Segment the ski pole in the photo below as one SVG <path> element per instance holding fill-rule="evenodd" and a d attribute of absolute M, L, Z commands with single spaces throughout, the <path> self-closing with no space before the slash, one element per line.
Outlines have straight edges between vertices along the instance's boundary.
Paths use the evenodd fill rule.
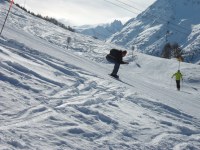
<path fill-rule="evenodd" d="M 4 28 L 6 22 L 9 14 L 12 6 L 14 2 L 14 0 L 13 0 L 10 2 L 10 6 L 6 17 L 1 30 L 0 35 L 1 35 Z"/>
<path fill-rule="evenodd" d="M 183 86 L 183 78 L 182 80 L 182 88 Z"/>
<path fill-rule="evenodd" d="M 170 87 L 171 89 L 172 81 L 172 77 L 170 83 Z"/>

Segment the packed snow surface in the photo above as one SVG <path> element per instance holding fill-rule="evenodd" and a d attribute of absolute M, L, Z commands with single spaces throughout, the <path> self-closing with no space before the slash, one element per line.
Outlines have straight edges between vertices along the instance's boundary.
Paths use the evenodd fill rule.
<path fill-rule="evenodd" d="M 16 150 L 20 149 L 33 150 L 66 150 L 70 149 L 89 150 L 134 150 L 132 149 L 150 150 L 170 149 L 177 150 L 196 150 L 200 149 L 200 66 L 186 63 L 181 63 L 181 71 L 184 76 L 181 85 L 181 92 L 176 90 L 174 79 L 171 79 L 172 74 L 177 71 L 179 64 L 177 60 L 170 60 L 162 59 L 138 53 L 132 54 L 130 50 L 124 60 L 129 62 L 129 65 L 121 65 L 119 72 L 120 80 L 113 79 L 108 74 L 113 70 L 113 64 L 109 64 L 105 58 L 111 48 L 121 48 L 114 45 L 105 43 L 85 36 L 70 32 L 27 14 L 14 7 L 8 19 L 6 26 L 0 39 L 0 150 Z M 5 3 L 0 3 L 0 19 L 5 18 L 4 8 L 9 6 Z M 67 36 L 72 39 L 70 44 L 67 43 Z"/>

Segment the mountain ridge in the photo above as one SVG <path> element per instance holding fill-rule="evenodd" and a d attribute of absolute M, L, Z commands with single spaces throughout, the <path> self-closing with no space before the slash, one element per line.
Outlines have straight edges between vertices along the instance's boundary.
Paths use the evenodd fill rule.
<path fill-rule="evenodd" d="M 187 62 L 200 63 L 200 20 L 197 19 L 198 13 L 197 13 L 200 8 L 200 2 L 197 0 L 192 1 L 188 0 L 184 0 L 180 2 L 175 1 L 171 0 L 158 0 L 135 18 L 131 19 L 126 23 L 121 31 L 113 35 L 108 41 L 116 44 L 125 46 L 125 47 L 130 49 L 134 46 L 136 47 L 136 51 L 156 56 L 161 56 L 162 50 L 166 43 L 178 43 L 183 50 L 185 59 Z"/>
<path fill-rule="evenodd" d="M 113 34 L 120 31 L 121 30 L 123 26 L 122 22 L 118 20 L 114 20 L 113 22 L 105 24 L 91 25 L 85 25 L 77 27 L 75 27 L 78 32 L 82 34 L 91 36 L 102 40 L 106 40 L 108 38 Z"/>

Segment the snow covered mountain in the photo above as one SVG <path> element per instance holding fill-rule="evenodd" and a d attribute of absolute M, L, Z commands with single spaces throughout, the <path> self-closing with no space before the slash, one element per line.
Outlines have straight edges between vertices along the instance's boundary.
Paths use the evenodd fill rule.
<path fill-rule="evenodd" d="M 184 81 L 181 85 L 181 91 L 176 91 L 175 85 L 175 81 L 171 79 L 171 75 L 178 69 L 178 62 L 175 60 L 168 60 L 142 54 L 136 52 L 132 55 L 130 50 L 126 59 L 130 64 L 121 66 L 119 73 L 121 81 L 112 78 L 107 74 L 112 71 L 113 65 L 106 61 L 105 57 L 111 48 L 122 48 L 115 45 L 107 43 L 79 34 L 68 31 L 45 21 L 32 16 L 22 11 L 14 6 L 2 34 L 0 38 L 0 150 L 17 150 L 21 149 L 28 150 L 110 150 L 148 150 L 146 149 L 159 150 L 164 149 L 183 150 L 187 149 L 196 150 L 200 149 L 200 80 L 200 65 L 181 63 L 181 70 L 184 76 Z M 7 12 L 4 8 L 8 8 L 8 2 L 4 3 L 0 0 L 0 20 L 4 20 Z M 71 42 L 68 44 L 67 37 L 71 37 Z"/>
<path fill-rule="evenodd" d="M 122 29 L 123 25 L 121 21 L 115 20 L 115 21 L 109 24 L 96 25 L 96 26 L 87 25 L 76 27 L 75 27 L 77 31 L 83 34 L 95 37 L 96 38 L 103 40 L 105 40 L 115 33 L 120 31 Z"/>
<path fill-rule="evenodd" d="M 147 10 L 143 12 L 135 18 L 130 20 L 125 24 L 123 29 L 119 32 L 112 36 L 109 41 L 117 44 L 122 45 L 130 49 L 135 46 L 136 50 L 140 52 L 156 56 L 160 56 L 163 48 L 166 43 L 171 43 L 169 44 L 178 43 L 183 50 L 187 62 L 200 63 L 200 17 L 199 19 L 200 1 L 198 0 L 180 0 L 182 1 L 174 0 L 158 0 L 147 9 Z"/>

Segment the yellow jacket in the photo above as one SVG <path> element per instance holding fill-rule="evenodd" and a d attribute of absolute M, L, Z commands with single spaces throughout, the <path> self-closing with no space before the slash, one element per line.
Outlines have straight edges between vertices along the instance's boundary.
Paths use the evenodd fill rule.
<path fill-rule="evenodd" d="M 182 79 L 182 75 L 180 71 L 177 72 L 172 75 L 172 79 L 175 75 L 176 79 L 177 80 L 181 80 Z"/>

